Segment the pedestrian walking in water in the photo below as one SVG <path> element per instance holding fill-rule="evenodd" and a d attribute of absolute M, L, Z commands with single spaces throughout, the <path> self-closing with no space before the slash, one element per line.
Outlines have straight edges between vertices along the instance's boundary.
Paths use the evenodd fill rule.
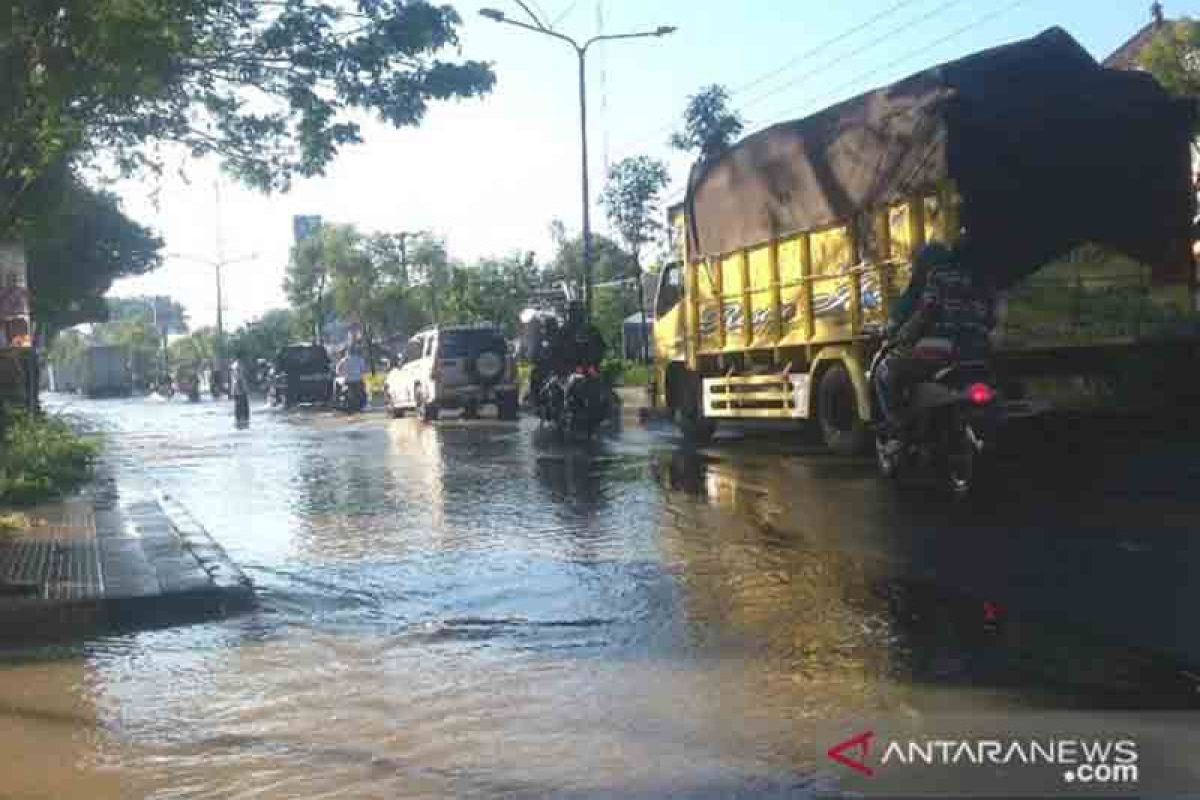
<path fill-rule="evenodd" d="M 250 417 L 249 396 L 249 391 L 246 373 L 245 360 L 242 355 L 238 354 L 231 367 L 230 382 L 230 391 L 233 397 L 235 406 L 235 421 L 239 427 L 248 426 Z"/>

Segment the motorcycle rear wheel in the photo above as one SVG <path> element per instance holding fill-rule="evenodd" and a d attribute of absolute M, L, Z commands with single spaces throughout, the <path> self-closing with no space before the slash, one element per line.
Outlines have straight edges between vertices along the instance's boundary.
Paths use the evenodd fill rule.
<path fill-rule="evenodd" d="M 887 450 L 890 440 L 878 434 L 875 438 L 875 449 L 876 463 L 880 473 L 885 479 L 894 480 L 898 479 L 900 472 L 901 453 L 888 454 Z"/>
<path fill-rule="evenodd" d="M 942 470 L 947 487 L 956 498 L 964 497 L 970 494 L 975 484 L 977 451 L 968 425 L 957 413 L 950 420 L 945 430 L 942 457 Z"/>

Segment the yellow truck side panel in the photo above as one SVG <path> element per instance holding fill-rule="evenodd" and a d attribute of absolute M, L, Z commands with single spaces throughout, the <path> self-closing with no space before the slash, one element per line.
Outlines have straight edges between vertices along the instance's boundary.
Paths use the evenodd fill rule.
<path fill-rule="evenodd" d="M 661 364 L 685 361 L 690 369 L 699 370 L 701 359 L 722 356 L 720 374 L 727 372 L 731 356 L 756 350 L 781 369 L 790 362 L 794 371 L 810 371 L 821 359 L 851 357 L 851 350 L 834 352 L 876 332 L 885 322 L 889 301 L 909 284 L 912 252 L 926 241 L 954 242 L 958 235 L 958 198 L 949 184 L 929 193 L 879 210 L 864 222 L 871 240 L 856 248 L 850 226 L 839 226 L 791 236 L 712 259 L 684 264 L 684 302 L 665 312 L 655 324 L 655 350 Z M 1085 245 L 1057 262 L 1045 266 L 1004 294 L 997 344 L 1001 350 L 1041 349 L 1131 341 L 1152 331 L 1155 324 L 1187 314 L 1192 302 L 1187 284 L 1152 285 L 1148 267 L 1094 245 Z M 713 374 L 712 362 L 703 372 Z"/>

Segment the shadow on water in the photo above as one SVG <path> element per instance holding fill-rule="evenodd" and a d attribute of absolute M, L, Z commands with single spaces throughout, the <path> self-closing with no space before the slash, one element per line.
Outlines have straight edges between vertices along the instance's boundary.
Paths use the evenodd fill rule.
<path fill-rule="evenodd" d="M 874 477 L 869 464 L 854 465 L 831 458 L 759 457 L 750 441 L 700 452 L 684 449 L 657 453 L 651 465 L 665 491 L 663 536 L 676 564 L 697 634 L 712 639 L 734 629 L 776 654 L 798 674 L 849 673 L 869 676 L 867 686 L 890 682 L 917 687 L 983 687 L 1004 691 L 1028 707 L 1183 710 L 1200 708 L 1200 677 L 1188 667 L 1197 662 L 1173 652 L 1169 629 L 1147 643 L 1145 617 L 1178 615 L 1172 588 L 1160 590 L 1148 575 L 1135 612 L 1116 618 L 1106 616 L 1115 587 L 1134 581 L 1119 533 L 1107 538 L 1053 510 L 1054 493 L 1033 480 L 1022 494 L 998 503 L 994 495 L 975 505 L 956 505 L 932 493 L 897 492 Z M 1036 520 L 1044 507 L 1054 518 L 1052 525 Z M 1075 562 L 1064 564 L 1064 551 L 1077 549 Z M 1083 483 L 1103 494 L 1094 475 Z"/>

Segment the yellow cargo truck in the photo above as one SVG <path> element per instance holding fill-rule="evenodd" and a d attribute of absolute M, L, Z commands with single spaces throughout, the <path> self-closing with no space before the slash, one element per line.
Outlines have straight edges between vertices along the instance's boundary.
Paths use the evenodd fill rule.
<path fill-rule="evenodd" d="M 1190 181 L 1191 106 L 1171 98 L 1147 75 L 1104 70 L 1065 32 L 1053 28 L 1037 37 L 945 64 L 795 122 L 782 123 L 751 135 L 721 156 L 693 167 L 685 202 L 669 213 L 679 236 L 681 261 L 663 269 L 655 303 L 656 400 L 673 411 L 684 432 L 703 439 L 720 421 L 746 419 L 816 420 L 830 449 L 848 454 L 865 446 L 873 410 L 865 371 L 896 295 L 907 285 L 913 251 L 930 240 L 956 244 L 998 287 L 1000 322 L 995 331 L 996 359 L 1010 414 L 1033 414 L 1087 396 L 1092 376 L 1148 351 L 1192 353 L 1197 339 L 1192 325 L 1195 275 L 1190 246 L 1195 201 Z"/>

